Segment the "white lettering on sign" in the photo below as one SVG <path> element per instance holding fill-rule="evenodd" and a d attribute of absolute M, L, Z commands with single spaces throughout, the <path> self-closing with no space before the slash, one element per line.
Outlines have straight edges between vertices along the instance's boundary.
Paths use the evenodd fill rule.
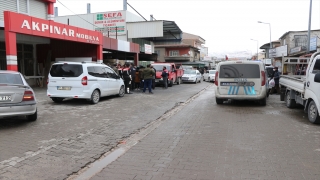
<path fill-rule="evenodd" d="M 54 26 L 54 33 L 56 34 L 60 34 L 60 27 Z"/>
<path fill-rule="evenodd" d="M 74 30 L 70 29 L 69 30 L 69 36 L 75 37 L 74 36 Z"/>
<path fill-rule="evenodd" d="M 25 20 L 22 22 L 21 29 L 25 29 L 43 32 L 49 31 L 52 34 L 65 35 L 63 36 L 75 37 L 87 40 L 87 41 L 89 40 L 92 42 L 99 42 L 99 38 L 95 36 L 90 35 L 81 33 L 76 33 L 76 31 L 74 29 L 56 26 L 54 25 L 50 25 L 45 23 L 41 23 L 33 21 L 29 22 L 28 20 Z M 31 27 L 30 25 L 31 24 Z"/>
<path fill-rule="evenodd" d="M 49 29 L 49 26 L 46 24 L 42 24 L 42 26 L 41 31 L 44 32 Z"/>
<path fill-rule="evenodd" d="M 35 30 L 40 31 L 40 29 L 38 25 L 39 25 L 39 23 L 33 22 L 32 23 L 32 29 Z"/>
<path fill-rule="evenodd" d="M 30 30 L 31 29 L 28 21 L 26 20 L 24 20 L 21 27 L 23 29 L 25 27 Z"/>

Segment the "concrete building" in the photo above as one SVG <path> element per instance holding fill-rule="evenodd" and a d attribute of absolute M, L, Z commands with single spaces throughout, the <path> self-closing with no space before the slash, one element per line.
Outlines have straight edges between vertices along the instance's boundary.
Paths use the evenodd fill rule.
<path fill-rule="evenodd" d="M 36 83 L 35 79 L 41 78 L 41 82 L 45 81 L 43 77 L 47 76 L 50 67 L 56 58 L 75 57 L 91 57 L 93 61 L 102 61 L 102 51 L 103 41 L 102 34 L 98 32 L 54 22 L 54 4 L 57 0 L 2 0 L 0 3 L 0 69 L 18 71 L 24 74 L 27 80 L 32 85 Z"/>

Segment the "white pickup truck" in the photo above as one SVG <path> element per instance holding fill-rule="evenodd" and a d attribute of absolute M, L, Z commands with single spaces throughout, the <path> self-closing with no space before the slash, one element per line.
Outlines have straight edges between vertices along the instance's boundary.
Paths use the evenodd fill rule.
<path fill-rule="evenodd" d="M 281 101 L 285 101 L 288 108 L 295 108 L 296 104 L 300 104 L 304 106 L 304 110 L 308 113 L 308 117 L 309 121 L 316 124 L 320 122 L 320 118 L 319 114 L 320 108 L 320 52 L 315 52 L 311 57 L 307 66 L 306 75 L 281 75 L 280 82 L 279 80 L 281 91 Z"/>

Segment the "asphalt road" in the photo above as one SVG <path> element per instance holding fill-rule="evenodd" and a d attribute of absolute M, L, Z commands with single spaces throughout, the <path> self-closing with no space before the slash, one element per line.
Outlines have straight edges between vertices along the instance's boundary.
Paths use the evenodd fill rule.
<path fill-rule="evenodd" d="M 213 83 L 203 82 L 198 84 L 187 84 L 175 85 L 165 90 L 157 86 L 153 94 L 137 92 L 123 97 L 113 97 L 103 98 L 97 105 L 90 105 L 87 101 L 77 100 L 71 100 L 58 104 L 52 102 L 46 95 L 45 89 L 36 89 L 39 116 L 37 122 L 27 122 L 22 118 L 1 119 L 0 124 L 0 179 L 63 179 L 68 178 L 116 147 L 132 135 L 136 134 L 168 112 L 186 102 L 190 101 L 187 106 L 169 120 L 162 123 L 157 130 L 161 134 L 153 138 L 152 133 L 145 138 L 151 140 L 149 146 L 156 145 L 162 136 L 167 135 L 171 132 L 178 133 L 181 139 L 186 130 L 198 127 L 200 123 L 217 128 L 213 136 L 199 136 L 194 139 L 189 140 L 190 146 L 182 152 L 193 151 L 204 142 L 210 143 L 210 139 L 217 142 L 217 153 L 235 148 L 250 153 L 246 154 L 226 153 L 220 155 L 223 159 L 233 158 L 237 155 L 247 155 L 244 159 L 240 159 L 238 163 L 246 163 L 264 159 L 258 153 L 263 152 L 272 152 L 267 156 L 276 160 L 280 168 L 284 166 L 287 171 L 297 172 L 298 168 L 303 164 L 306 171 L 316 176 L 320 163 L 319 126 L 309 123 L 302 108 L 290 109 L 286 108 L 284 103 L 279 101 L 279 96 L 270 96 L 265 107 L 260 106 L 253 102 L 228 102 L 219 107 L 215 104 Z M 122 172 L 121 169 L 127 161 L 120 158 L 117 172 Z M 201 134 L 202 129 L 195 131 L 186 132 L 194 135 Z M 255 179 L 260 176 L 250 176 L 250 170 L 246 178 Z M 100 178 L 104 178 L 110 174 L 107 170 Z M 228 164 L 221 164 L 222 167 L 228 169 Z M 257 164 L 252 164 L 247 167 L 257 167 Z M 219 145 L 224 145 L 225 149 L 221 149 Z M 187 123 L 183 127 L 180 123 Z M 131 154 L 129 149 L 127 157 Z M 204 141 L 196 141 L 202 138 Z M 214 168 L 219 170 L 220 166 Z M 201 122 L 206 120 L 211 122 Z M 282 153 L 276 157 L 277 153 Z M 296 162 L 299 166 L 294 166 Z M 305 173 L 303 177 L 307 177 Z"/>

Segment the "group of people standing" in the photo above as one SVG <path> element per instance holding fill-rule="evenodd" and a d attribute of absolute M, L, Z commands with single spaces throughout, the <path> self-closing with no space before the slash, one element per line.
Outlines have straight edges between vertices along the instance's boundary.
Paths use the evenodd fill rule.
<path fill-rule="evenodd" d="M 152 65 L 148 64 L 147 67 L 141 66 L 137 67 L 132 63 L 126 63 L 122 66 L 119 64 L 114 64 L 112 68 L 124 81 L 125 87 L 125 93 L 128 94 L 132 94 L 131 90 L 132 91 L 138 89 L 139 91 L 141 88 L 144 94 L 148 88 L 149 94 L 153 94 L 152 89 L 156 89 L 155 88 L 156 70 Z M 161 75 L 163 79 L 167 79 L 168 75 L 168 70 L 167 72 L 166 67 L 164 67 Z M 167 88 L 167 81 L 165 81 L 164 88 Z"/>

